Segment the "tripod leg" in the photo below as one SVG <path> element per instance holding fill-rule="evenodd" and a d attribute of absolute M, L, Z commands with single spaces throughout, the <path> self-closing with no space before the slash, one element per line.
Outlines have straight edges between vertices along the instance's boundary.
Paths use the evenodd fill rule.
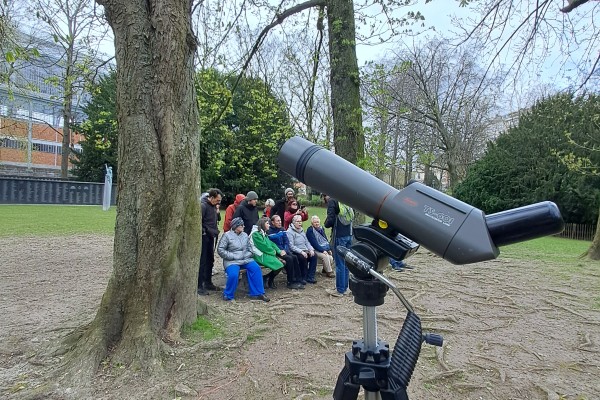
<path fill-rule="evenodd" d="M 333 400 L 356 400 L 360 389 L 360 385 L 351 382 L 351 373 L 348 367 L 344 366 L 339 375 L 333 394 Z"/>

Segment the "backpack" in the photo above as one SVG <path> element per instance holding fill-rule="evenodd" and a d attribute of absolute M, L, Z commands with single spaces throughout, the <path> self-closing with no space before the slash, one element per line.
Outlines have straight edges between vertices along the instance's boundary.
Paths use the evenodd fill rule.
<path fill-rule="evenodd" d="M 340 202 L 338 202 L 339 207 L 339 211 L 338 218 L 341 224 L 346 225 L 350 225 L 352 222 L 354 218 L 354 210 L 350 207 Z"/>

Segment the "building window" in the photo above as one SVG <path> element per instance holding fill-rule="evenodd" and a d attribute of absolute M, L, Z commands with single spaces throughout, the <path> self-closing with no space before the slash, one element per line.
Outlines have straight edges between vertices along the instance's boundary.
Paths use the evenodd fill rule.
<path fill-rule="evenodd" d="M 25 140 L 19 140 L 8 138 L 0 138 L 0 147 L 5 148 L 23 150 L 27 149 L 27 141 Z"/>

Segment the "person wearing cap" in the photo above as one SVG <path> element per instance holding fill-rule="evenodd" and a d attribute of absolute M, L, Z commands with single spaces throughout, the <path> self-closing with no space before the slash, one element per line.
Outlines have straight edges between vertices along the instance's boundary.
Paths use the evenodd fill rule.
<path fill-rule="evenodd" d="M 225 269 L 226 279 L 225 288 L 223 292 L 223 300 L 230 301 L 234 299 L 239 280 L 239 275 L 240 269 L 246 269 L 246 274 L 248 282 L 249 296 L 254 300 L 261 300 L 268 303 L 271 300 L 265 294 L 261 268 L 253 258 L 252 248 L 249 236 L 244 231 L 244 222 L 241 217 L 235 217 L 231 222 L 231 229 L 222 235 L 217 247 L 217 251 L 223 260 L 223 264 Z"/>
<path fill-rule="evenodd" d="M 258 194 L 254 191 L 249 191 L 246 195 L 245 199 L 242 201 L 235 211 L 233 216 L 234 218 L 241 217 L 244 223 L 244 231 L 249 237 L 252 231 L 252 227 L 257 223 L 259 219 L 259 215 L 257 207 Z"/>
<path fill-rule="evenodd" d="M 282 221 L 284 221 L 284 216 L 287 204 L 289 200 L 295 196 L 295 191 L 291 188 L 285 188 L 284 195 L 283 199 L 279 199 L 271 209 L 271 217 L 275 215 L 279 215 Z"/>
<path fill-rule="evenodd" d="M 201 198 L 202 232 L 202 242 L 198 278 L 198 284 L 197 293 L 200 295 L 208 295 L 210 290 L 216 291 L 222 289 L 212 283 L 212 272 L 214 264 L 214 259 L 215 241 L 219 234 L 217 219 L 218 212 L 216 207 L 220 202 L 222 198 L 222 192 L 218 189 L 212 189 L 208 190 L 208 195 Z"/>

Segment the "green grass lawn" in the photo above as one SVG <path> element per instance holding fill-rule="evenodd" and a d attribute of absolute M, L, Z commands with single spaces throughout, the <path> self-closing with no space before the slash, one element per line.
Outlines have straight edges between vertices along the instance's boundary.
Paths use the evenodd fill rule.
<path fill-rule="evenodd" d="M 544 237 L 499 248 L 501 252 L 500 258 L 508 258 L 534 260 L 550 260 L 553 262 L 564 263 L 579 262 L 579 256 L 587 250 L 591 243 L 586 241 L 577 240 L 554 237 Z"/>
<path fill-rule="evenodd" d="M 43 236 L 89 234 L 114 234 L 116 207 L 111 207 L 110 211 L 103 211 L 101 206 L 71 206 L 49 205 L 0 205 L 0 236 Z"/>
<path fill-rule="evenodd" d="M 109 211 L 104 212 L 100 206 L 71 206 L 49 205 L 0 205 L 0 236 L 41 236 L 87 234 L 113 234 L 116 214 L 116 208 L 112 206 Z M 500 257 L 529 260 L 550 260 L 556 263 L 579 263 L 579 256 L 589 248 L 590 242 L 552 237 L 545 237 L 529 241 L 502 247 Z M 303 223 L 305 231 L 310 225 L 310 217 L 317 214 L 324 224 L 327 208 L 312 206 L 309 209 L 309 221 Z M 224 210 L 222 210 L 221 230 L 224 217 Z M 330 229 L 326 231 L 330 236 Z"/>

